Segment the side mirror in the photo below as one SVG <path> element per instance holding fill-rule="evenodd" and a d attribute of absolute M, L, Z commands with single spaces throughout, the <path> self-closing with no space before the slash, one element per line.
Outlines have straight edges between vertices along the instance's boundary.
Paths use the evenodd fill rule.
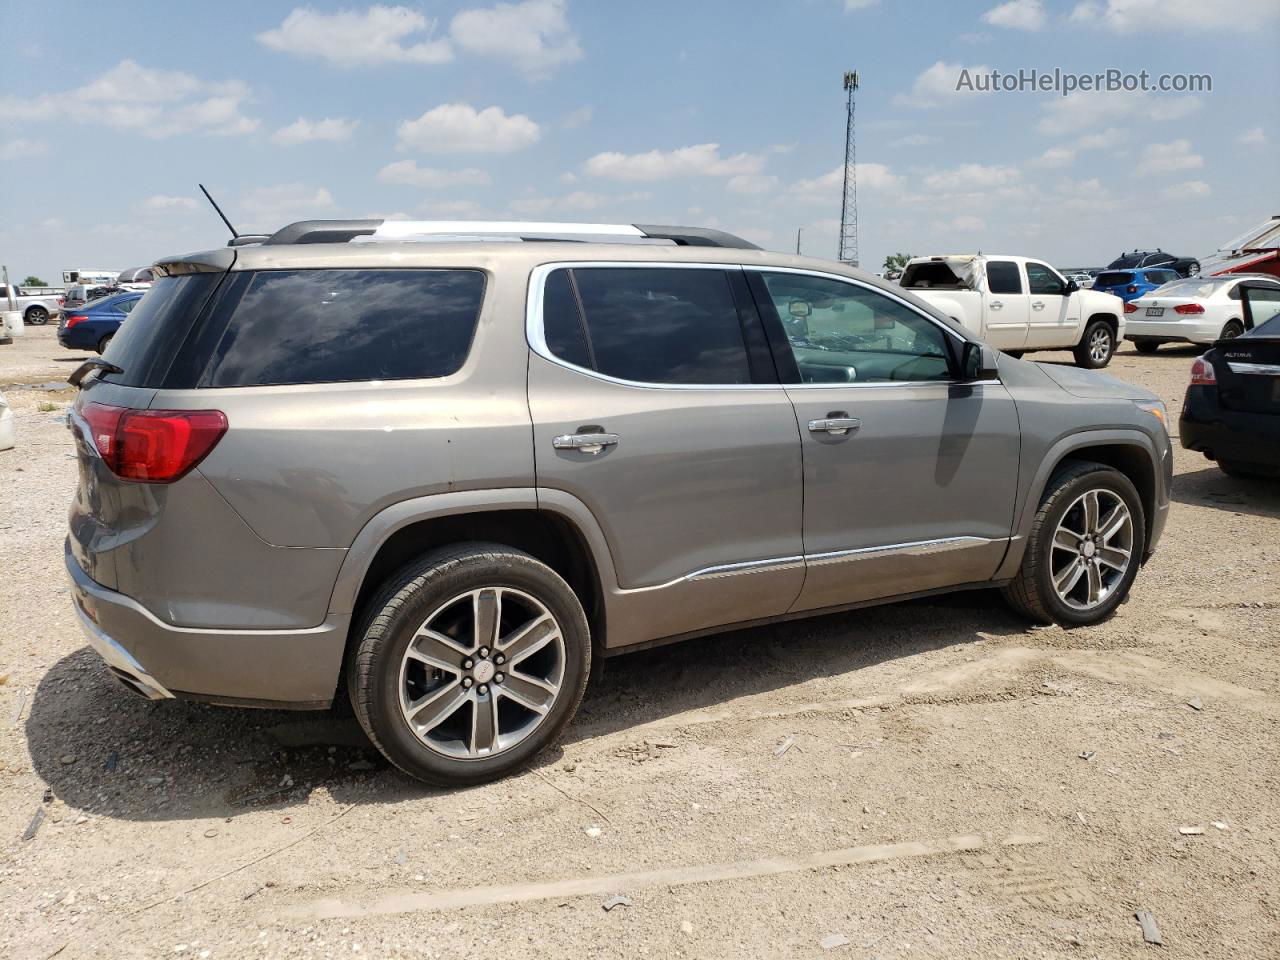
<path fill-rule="evenodd" d="M 1280 315 L 1280 289 L 1270 285 L 1245 281 L 1237 287 L 1241 300 L 1245 330 L 1251 330 Z"/>
<path fill-rule="evenodd" d="M 961 360 L 961 382 L 974 382 L 998 379 L 997 361 L 995 351 L 987 345 L 972 341 L 966 341 L 962 351 Z"/>
<path fill-rule="evenodd" d="M 1073 279 L 1069 279 L 1067 282 L 1066 291 L 1067 295 L 1073 293 L 1079 290 L 1080 288 L 1077 282 Z"/>

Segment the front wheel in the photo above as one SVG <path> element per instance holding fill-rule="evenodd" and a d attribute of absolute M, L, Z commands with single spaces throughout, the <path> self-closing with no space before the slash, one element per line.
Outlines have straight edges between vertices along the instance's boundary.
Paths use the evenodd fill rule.
<path fill-rule="evenodd" d="M 571 720 L 583 696 L 591 665 L 591 641 L 587 620 L 577 596 L 557 573 L 528 554 L 500 545 L 474 543 L 437 550 L 401 571 L 369 604 L 365 624 L 348 668 L 348 692 L 358 720 L 376 747 L 401 770 L 427 783 L 449 787 L 484 783 L 514 772 L 555 741 Z"/>
<path fill-rule="evenodd" d="M 1115 350 L 1115 333 L 1113 327 L 1105 320 L 1095 320 L 1089 323 L 1080 342 L 1073 351 L 1076 365 L 1088 369 L 1097 369 L 1107 366 Z"/>
<path fill-rule="evenodd" d="M 1141 354 L 1152 354 L 1156 353 L 1159 347 L 1159 341 L 1152 339 L 1142 338 L 1133 340 L 1136 351 Z"/>
<path fill-rule="evenodd" d="M 1018 575 L 1002 592 L 1014 609 L 1037 622 L 1076 626 L 1090 625 L 1106 619 L 1126 597 L 1136 575 L 1145 541 L 1145 518 L 1140 498 L 1130 480 L 1112 467 L 1090 462 L 1076 462 L 1059 471 L 1049 482 L 1035 518 Z"/>
<path fill-rule="evenodd" d="M 49 319 L 49 313 L 45 308 L 38 306 L 32 306 L 27 312 L 24 319 L 25 323 L 31 325 L 44 325 L 48 323 Z"/>

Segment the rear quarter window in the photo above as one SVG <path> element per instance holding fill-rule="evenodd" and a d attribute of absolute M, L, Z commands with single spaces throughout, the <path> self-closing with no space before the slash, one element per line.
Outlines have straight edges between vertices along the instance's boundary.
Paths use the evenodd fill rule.
<path fill-rule="evenodd" d="M 466 360 L 478 321 L 485 288 L 485 275 L 479 270 L 435 269 L 402 269 L 382 270 L 316 269 L 237 273 L 197 339 L 194 358 L 204 364 L 198 386 L 233 387 L 338 382 L 438 378 L 455 373 Z"/>

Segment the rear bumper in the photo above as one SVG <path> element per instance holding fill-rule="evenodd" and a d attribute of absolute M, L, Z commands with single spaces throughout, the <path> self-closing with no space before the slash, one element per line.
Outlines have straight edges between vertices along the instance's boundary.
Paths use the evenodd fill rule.
<path fill-rule="evenodd" d="M 1280 467 L 1280 415 L 1223 409 L 1215 396 L 1205 395 L 1217 389 L 1192 386 L 1188 390 L 1179 424 L 1180 443 L 1184 448 L 1203 453 L 1212 460 L 1225 459 Z"/>
<path fill-rule="evenodd" d="M 237 630 L 179 627 L 163 622 L 135 600 L 94 582 L 80 567 L 67 543 L 65 557 L 74 605 L 87 639 L 113 672 L 129 689 L 149 699 L 186 698 L 231 705 L 294 709 L 324 709 L 330 705 L 335 693 L 349 625 L 349 615 L 334 615 L 317 627 L 288 630 Z"/>
<path fill-rule="evenodd" d="M 1193 322 L 1170 320 L 1148 320 L 1129 317 L 1125 337 L 1129 340 L 1152 340 L 1163 343 L 1176 342 L 1184 342 L 1198 344 L 1213 344 L 1221 331 L 1221 327 L 1210 329 L 1209 325 Z"/>

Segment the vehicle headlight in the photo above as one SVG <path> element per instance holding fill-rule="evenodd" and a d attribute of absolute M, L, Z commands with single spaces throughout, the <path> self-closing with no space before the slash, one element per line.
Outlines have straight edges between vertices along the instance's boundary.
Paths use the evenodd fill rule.
<path fill-rule="evenodd" d="M 1164 403 L 1158 400 L 1149 402 L 1143 401 L 1135 401 L 1135 406 L 1149 414 L 1159 421 L 1160 424 L 1167 434 L 1168 428 L 1168 416 L 1166 407 Z"/>

